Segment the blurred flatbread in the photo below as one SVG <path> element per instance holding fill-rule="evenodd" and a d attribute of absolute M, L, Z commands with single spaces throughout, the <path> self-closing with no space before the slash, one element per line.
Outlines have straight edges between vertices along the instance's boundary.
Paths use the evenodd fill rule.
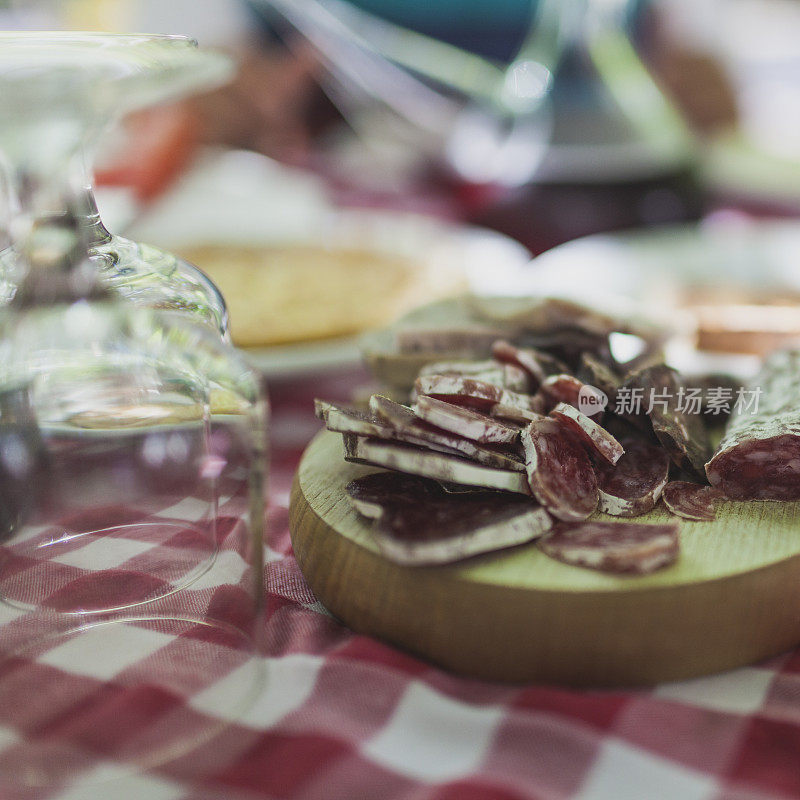
<path fill-rule="evenodd" d="M 352 335 L 387 325 L 415 306 L 440 298 L 457 294 L 466 288 L 466 277 L 462 271 L 444 264 L 420 263 L 407 257 L 354 248 L 328 248 L 311 245 L 249 246 L 204 245 L 181 250 L 181 255 L 208 275 L 220 289 L 228 305 L 233 341 L 241 347 L 258 347 Z"/>

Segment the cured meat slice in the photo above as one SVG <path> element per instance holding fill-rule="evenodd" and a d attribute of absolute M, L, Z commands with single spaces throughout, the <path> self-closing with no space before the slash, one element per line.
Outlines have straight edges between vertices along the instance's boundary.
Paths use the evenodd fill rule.
<path fill-rule="evenodd" d="M 721 490 L 725 496 L 739 500 L 751 499 L 800 500 L 800 406 L 797 401 L 800 390 L 800 350 L 776 352 L 766 360 L 760 373 L 741 395 L 742 400 L 732 413 L 718 450 L 706 466 L 706 473 L 711 484 Z"/>
<path fill-rule="evenodd" d="M 530 390 L 530 383 L 528 373 L 520 367 L 512 364 L 504 364 L 503 369 L 502 378 L 504 387 L 513 392 L 525 394 Z"/>
<path fill-rule="evenodd" d="M 537 396 L 540 400 L 540 404 L 547 413 L 560 403 L 565 403 L 575 407 L 590 406 L 593 412 L 590 416 L 595 420 L 599 420 L 604 412 L 607 399 L 594 387 L 588 385 L 568 374 L 560 374 L 548 377 L 541 385 Z"/>
<path fill-rule="evenodd" d="M 351 481 L 345 488 L 351 502 L 359 513 L 373 519 L 379 518 L 387 506 L 396 505 L 411 505 L 429 498 L 440 497 L 444 491 L 437 481 L 417 476 L 394 472 L 379 472 Z"/>
<path fill-rule="evenodd" d="M 392 431 L 386 423 L 374 414 L 340 404 L 319 399 L 315 399 L 315 414 L 317 418 L 323 421 L 329 430 L 344 433 L 353 433 L 381 438 L 391 438 Z"/>
<path fill-rule="evenodd" d="M 560 524 L 540 539 L 538 545 L 547 555 L 568 564 L 614 573 L 647 574 L 674 563 L 679 551 L 678 523 L 650 525 L 641 523 L 597 522 L 592 521 L 576 525 Z"/>
<path fill-rule="evenodd" d="M 527 410 L 540 411 L 539 403 L 532 396 L 511 391 L 495 385 L 467 377 L 440 375 L 427 375 L 419 377 L 415 383 L 415 389 L 418 396 L 426 395 L 482 410 L 488 411 L 491 407 L 499 403 Z"/>
<path fill-rule="evenodd" d="M 531 493 L 524 473 L 487 467 L 469 461 L 461 457 L 431 451 L 403 443 L 388 442 L 350 434 L 343 434 L 345 460 L 382 467 L 396 471 L 463 485 L 502 490 L 527 495 Z"/>
<path fill-rule="evenodd" d="M 387 557 L 399 563 L 413 565 L 450 563 L 475 555 L 529 542 L 551 529 L 552 521 L 546 511 L 531 498 L 499 492 L 478 491 L 455 495 L 446 493 L 435 481 L 396 473 L 377 473 L 348 483 L 347 490 L 355 507 L 373 520 L 373 532 L 377 545 Z"/>
<path fill-rule="evenodd" d="M 392 436 L 379 436 L 378 438 L 391 438 L 416 444 L 429 443 L 441 446 L 456 454 L 462 455 L 483 465 L 524 472 L 524 464 L 516 455 L 506 450 L 483 445 L 435 426 L 419 418 L 412 409 L 395 402 L 381 395 L 373 395 L 370 399 L 370 409 L 374 416 L 391 429 Z M 358 433 L 362 431 L 348 431 Z"/>
<path fill-rule="evenodd" d="M 517 297 L 510 298 L 496 297 L 477 298 L 471 297 L 469 302 L 480 318 L 503 323 L 527 331 L 547 333 L 557 331 L 583 332 L 597 336 L 607 336 L 615 332 L 634 335 L 650 342 L 663 340 L 668 332 L 663 328 L 642 317 L 612 315 L 567 299 L 550 297 L 523 298 Z"/>
<path fill-rule="evenodd" d="M 715 517 L 715 501 L 721 494 L 712 487 L 684 481 L 672 481 L 666 485 L 662 494 L 665 505 L 672 514 L 686 519 L 698 521 L 712 521 Z"/>
<path fill-rule="evenodd" d="M 710 454 L 710 444 L 708 434 L 701 415 L 681 406 L 681 397 L 686 397 L 686 387 L 676 372 L 664 364 L 658 364 L 646 368 L 632 375 L 626 384 L 629 388 L 642 390 L 642 404 L 650 420 L 654 433 L 677 466 L 688 472 L 703 477 L 704 465 Z"/>
<path fill-rule="evenodd" d="M 530 422 L 542 418 L 543 415 L 534 411 L 519 408 L 498 403 L 491 407 L 489 411 L 490 416 L 506 421 L 516 423 L 525 426 Z"/>
<path fill-rule="evenodd" d="M 670 460 L 668 455 L 661 447 L 637 438 L 630 437 L 620 440 L 625 451 L 615 465 L 598 465 L 597 470 L 599 486 L 599 504 L 600 510 L 610 515 L 622 517 L 635 517 L 651 511 L 657 502 L 668 479 Z"/>
<path fill-rule="evenodd" d="M 480 358 L 490 353 L 492 343 L 505 335 L 505 330 L 497 327 L 474 324 L 469 326 L 433 327 L 412 326 L 398 329 L 395 334 L 395 343 L 400 353 L 432 352 L 461 352 L 473 354 Z"/>
<path fill-rule="evenodd" d="M 418 397 L 413 410 L 419 417 L 436 426 L 476 442 L 507 444 L 517 441 L 519 436 L 519 429 L 465 407 L 451 404 L 438 399 L 423 395 Z"/>
<path fill-rule="evenodd" d="M 549 413 L 582 441 L 591 454 L 600 456 L 612 465 L 617 463 L 624 452 L 623 446 L 611 434 L 589 417 L 571 405 L 564 403 L 560 403 Z"/>
<path fill-rule="evenodd" d="M 519 366 L 529 375 L 533 383 L 530 390 L 535 390 L 550 375 L 563 373 L 567 372 L 567 367 L 560 361 L 547 353 L 531 348 L 520 348 L 505 340 L 498 340 L 492 346 L 492 355 L 499 361 Z"/>
<path fill-rule="evenodd" d="M 528 375 L 521 367 L 514 364 L 508 364 L 493 360 L 475 361 L 436 362 L 425 366 L 419 371 L 419 376 L 438 375 L 445 375 L 470 377 L 487 383 L 491 383 L 516 392 L 526 392 L 530 389 Z"/>
<path fill-rule="evenodd" d="M 528 479 L 533 495 L 557 518 L 568 521 L 582 521 L 593 513 L 598 503 L 598 485 L 593 467 L 586 452 L 577 439 L 568 433 L 553 419 L 543 418 L 529 424 L 521 433 L 521 442 L 524 450 Z"/>
<path fill-rule="evenodd" d="M 515 338 L 519 346 L 544 351 L 563 362 L 569 371 L 577 369 L 584 353 L 588 352 L 593 354 L 604 361 L 612 360 L 608 336 L 595 334 L 575 329 L 563 329 L 554 331 L 535 333 L 524 331 Z"/>
<path fill-rule="evenodd" d="M 484 374 L 500 367 L 499 361 L 492 359 L 479 360 L 436 361 L 425 365 L 419 370 L 419 375 L 460 375 L 473 377 L 480 374 Z"/>
<path fill-rule="evenodd" d="M 351 433 L 361 436 L 366 436 L 387 441 L 402 441 L 442 453 L 470 458 L 474 461 L 503 469 L 513 469 L 524 473 L 525 467 L 521 461 L 506 453 L 495 452 L 456 436 L 452 436 L 431 426 L 427 426 L 419 419 L 419 427 L 402 429 L 393 426 L 375 414 L 335 403 L 329 403 L 322 400 L 316 400 L 317 416 L 324 420 L 326 429 L 339 433 Z"/>
<path fill-rule="evenodd" d="M 612 408 L 616 400 L 620 379 L 608 365 L 590 353 L 583 353 L 577 377 L 586 383 L 600 390 L 607 396 L 610 405 Z"/>

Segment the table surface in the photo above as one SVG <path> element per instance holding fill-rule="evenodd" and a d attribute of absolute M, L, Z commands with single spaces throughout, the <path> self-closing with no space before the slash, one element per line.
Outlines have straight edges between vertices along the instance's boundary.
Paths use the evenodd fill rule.
<path fill-rule="evenodd" d="M 344 400 L 363 376 L 359 371 L 297 378 L 272 385 L 272 466 L 265 578 L 269 596 L 265 659 L 268 675 L 266 686 L 249 709 L 197 749 L 146 773 L 125 774 L 125 764 L 109 762 L 90 743 L 72 784 L 46 793 L 24 793 L 20 798 L 138 798 L 176 800 L 195 798 L 339 800 L 657 800 L 713 800 L 761 800 L 800 797 L 800 650 L 727 674 L 635 691 L 577 691 L 541 686 L 510 687 L 456 677 L 371 638 L 354 634 L 329 615 L 306 585 L 291 551 L 287 509 L 292 476 L 304 447 L 321 425 L 313 416 L 313 396 Z M 24 754 L 27 734 L 0 726 L 0 762 L 14 750 Z M 120 727 L 119 713 L 110 709 L 99 724 Z M 114 685 L 112 670 L 101 670 L 108 685 Z M 76 677 L 64 663 L 65 681 Z"/>

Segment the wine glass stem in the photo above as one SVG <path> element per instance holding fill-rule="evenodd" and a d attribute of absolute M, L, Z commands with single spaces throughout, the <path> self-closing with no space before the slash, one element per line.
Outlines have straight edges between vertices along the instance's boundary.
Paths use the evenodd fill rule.
<path fill-rule="evenodd" d="M 17 253 L 24 252 L 26 243 L 31 231 L 39 222 L 69 216 L 80 217 L 82 213 L 80 173 L 76 171 L 74 153 L 61 159 L 50 158 L 39 161 L 26 161 L 13 166 L 11 180 L 12 192 L 11 213 L 9 223 L 9 231 L 12 244 Z"/>

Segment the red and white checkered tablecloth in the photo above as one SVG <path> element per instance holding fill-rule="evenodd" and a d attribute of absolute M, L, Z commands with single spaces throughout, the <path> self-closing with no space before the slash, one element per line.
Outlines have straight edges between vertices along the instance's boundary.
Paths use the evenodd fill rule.
<path fill-rule="evenodd" d="M 636 691 L 576 691 L 535 685 L 515 688 L 456 677 L 371 638 L 352 633 L 325 612 L 305 583 L 291 552 L 287 508 L 293 472 L 307 440 L 319 429 L 311 404 L 313 396 L 346 399 L 360 375 L 345 373 L 273 385 L 271 510 L 266 569 L 270 614 L 266 624 L 266 685 L 246 711 L 204 744 L 167 763 L 143 773 L 126 774 L 126 764 L 104 758 L 104 740 L 124 736 L 128 719 L 147 713 L 157 721 L 175 701 L 167 692 L 154 697 L 129 677 L 146 662 L 179 672 L 190 659 L 213 671 L 215 641 L 177 649 L 168 635 L 142 634 L 140 645 L 114 652 L 83 675 L 67 655 L 43 657 L 48 669 L 64 671 L 64 696 L 92 696 L 97 735 L 82 743 L 70 785 L 45 793 L 30 792 L 19 797 L 179 800 L 197 799 L 410 800 L 761 800 L 800 797 L 800 651 L 721 675 Z M 211 690 L 190 699 L 179 724 L 200 724 L 213 706 L 205 700 L 237 682 L 236 672 L 214 675 Z M 2 707 L 18 698 L 0 696 L 0 763 L 14 751 L 22 756 L 37 731 L 4 728 Z"/>

